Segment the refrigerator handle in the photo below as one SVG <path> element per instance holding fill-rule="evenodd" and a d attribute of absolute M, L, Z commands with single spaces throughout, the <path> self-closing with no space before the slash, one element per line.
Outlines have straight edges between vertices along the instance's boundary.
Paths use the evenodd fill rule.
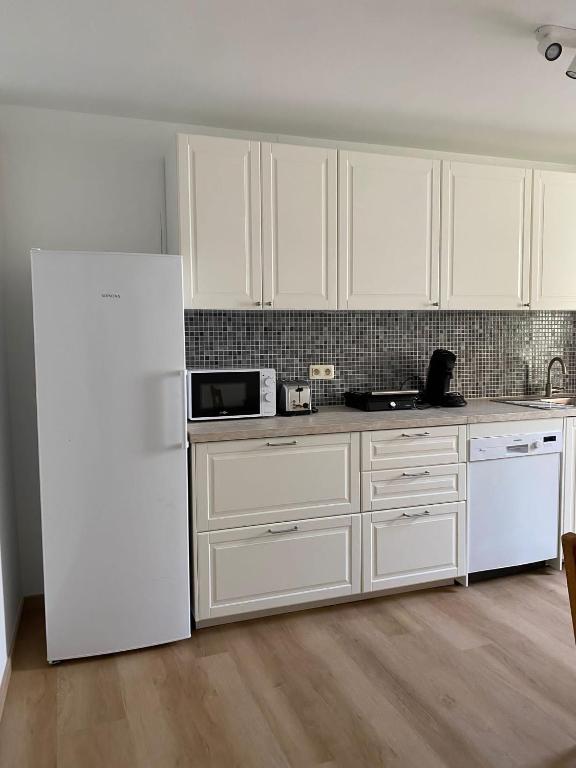
<path fill-rule="evenodd" d="M 182 392 L 181 390 L 183 412 L 182 417 L 182 436 L 181 447 L 185 449 L 188 447 L 187 418 L 187 371 L 185 370 L 180 371 L 182 387 Z"/>

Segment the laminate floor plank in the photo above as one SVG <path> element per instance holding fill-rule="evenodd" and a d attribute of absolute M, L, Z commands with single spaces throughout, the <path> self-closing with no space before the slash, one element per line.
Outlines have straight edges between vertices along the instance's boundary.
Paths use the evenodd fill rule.
<path fill-rule="evenodd" d="M 13 659 L 13 671 L 0 728 L 0 768 L 576 768 L 576 655 L 564 575 L 549 568 L 473 584 L 469 589 L 453 586 L 241 622 L 197 631 L 188 641 L 116 655 L 48 666 L 46 662 L 42 601 L 33 598 L 26 603 Z"/>

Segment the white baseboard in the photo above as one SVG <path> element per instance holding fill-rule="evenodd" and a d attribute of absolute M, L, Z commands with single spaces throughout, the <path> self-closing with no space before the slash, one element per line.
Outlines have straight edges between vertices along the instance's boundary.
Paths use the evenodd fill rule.
<path fill-rule="evenodd" d="M 5 666 L 0 683 L 0 720 L 1 720 L 7 695 L 11 674 L 12 668 L 12 664 L 11 657 L 8 657 Z"/>
<path fill-rule="evenodd" d="M 0 681 L 0 720 L 2 717 L 5 703 L 12 671 L 12 656 L 22 615 L 23 605 L 23 598 L 20 602 L 14 627 L 10 638 L 7 644 L 8 650 L 8 657 Z"/>

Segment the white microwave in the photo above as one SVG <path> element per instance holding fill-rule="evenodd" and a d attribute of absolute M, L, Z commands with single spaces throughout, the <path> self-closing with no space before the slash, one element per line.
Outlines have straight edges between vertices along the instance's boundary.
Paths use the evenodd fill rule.
<path fill-rule="evenodd" d="M 189 421 L 205 420 L 249 418 L 272 416 L 276 415 L 276 373 L 274 369 L 188 369 L 187 374 L 187 412 Z"/>

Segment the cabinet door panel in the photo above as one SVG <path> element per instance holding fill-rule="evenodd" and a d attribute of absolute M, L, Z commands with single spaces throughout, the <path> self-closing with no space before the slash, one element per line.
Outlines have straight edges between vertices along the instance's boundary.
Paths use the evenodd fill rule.
<path fill-rule="evenodd" d="M 528 303 L 529 254 L 529 229 L 531 182 L 531 172 L 527 169 L 445 161 L 443 169 L 442 203 L 441 302 L 441 307 L 447 309 L 520 309 Z"/>
<path fill-rule="evenodd" d="M 198 534 L 199 613 L 195 618 L 200 619 L 237 614 L 343 596 L 358 593 L 361 587 L 361 516 L 344 516 L 277 524 Z"/>
<path fill-rule="evenodd" d="M 262 297 L 262 281 L 260 243 L 260 148 L 258 142 L 202 136 L 180 135 L 178 141 L 180 243 L 184 266 L 185 302 L 188 308 L 260 309 Z"/>
<path fill-rule="evenodd" d="M 339 309 L 432 309 L 438 299 L 439 201 L 439 161 L 425 159 L 340 151 L 339 156 L 340 181 L 339 224 Z"/>
<path fill-rule="evenodd" d="M 576 310 L 576 192 L 576 174 L 567 172 L 534 171 L 534 207 L 533 218 L 531 304 L 533 309 L 554 310 Z"/>
<path fill-rule="evenodd" d="M 466 496 L 466 464 L 448 464 L 440 466 L 423 466 L 411 468 L 383 470 L 362 473 L 362 511 L 393 509 L 424 504 L 434 504 L 464 500 Z"/>
<path fill-rule="evenodd" d="M 196 516 L 199 531 L 251 525 L 260 523 L 358 512 L 360 508 L 359 477 L 359 435 L 355 433 L 337 434 L 263 440 L 242 440 L 200 444 L 195 447 L 195 482 Z"/>
<path fill-rule="evenodd" d="M 456 577 L 465 574 L 465 503 L 455 503 L 435 506 L 408 508 L 401 512 L 367 513 L 363 515 L 363 591 L 374 591 Z"/>
<path fill-rule="evenodd" d="M 337 309 L 337 150 L 317 147 L 262 143 L 262 184 L 264 292 L 265 306 L 287 309 Z"/>
<path fill-rule="evenodd" d="M 456 425 L 415 429 L 386 430 L 371 432 L 363 432 L 361 436 L 362 470 L 373 470 L 416 467 L 430 464 L 434 465 L 458 463 L 466 461 L 466 427 Z"/>

